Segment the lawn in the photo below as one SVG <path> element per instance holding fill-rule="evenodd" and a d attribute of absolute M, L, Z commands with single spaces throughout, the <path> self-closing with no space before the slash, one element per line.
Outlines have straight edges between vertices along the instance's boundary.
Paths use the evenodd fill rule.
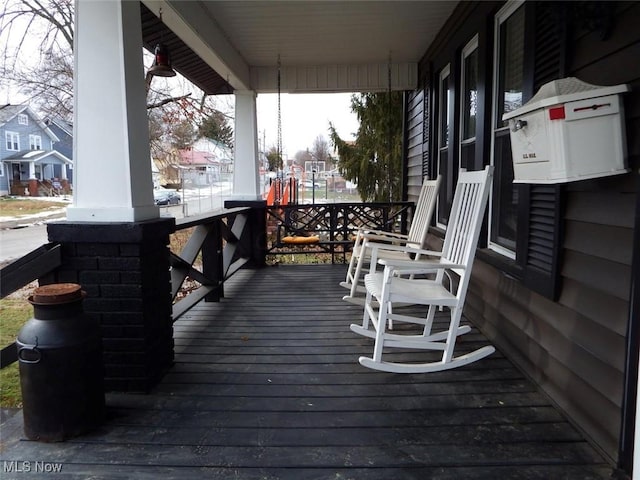
<path fill-rule="evenodd" d="M 0 200 L 0 217 L 21 217 L 29 215 L 58 210 L 68 206 L 69 202 L 29 199 L 19 199 L 8 197 L 2 197 Z"/>
<path fill-rule="evenodd" d="M 33 316 L 32 306 L 28 302 L 22 295 L 15 294 L 0 301 L 0 308 L 2 311 L 0 318 L 0 348 L 2 348 L 15 340 L 20 329 L 25 322 Z M 22 402 L 18 369 L 18 362 L 0 370 L 0 406 L 4 408 L 14 408 L 22 406 Z"/>

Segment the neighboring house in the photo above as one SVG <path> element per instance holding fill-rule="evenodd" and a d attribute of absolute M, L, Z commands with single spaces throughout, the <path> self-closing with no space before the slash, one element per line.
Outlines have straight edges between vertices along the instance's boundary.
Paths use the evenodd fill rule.
<path fill-rule="evenodd" d="M 233 152 L 231 148 L 218 141 L 204 137 L 201 137 L 192 144 L 192 149 L 197 151 L 204 152 L 212 156 L 212 158 L 218 162 L 220 167 L 220 173 L 233 173 Z"/>
<path fill-rule="evenodd" d="M 180 169 L 184 185 L 188 187 L 202 187 L 211 185 L 220 180 L 220 162 L 216 160 L 213 154 L 197 150 L 193 148 L 178 150 Z"/>
<path fill-rule="evenodd" d="M 57 151 L 69 159 L 73 161 L 73 125 L 59 118 L 47 118 L 44 122 L 49 128 L 60 140 L 53 144 L 53 149 Z M 67 167 L 67 177 L 69 182 L 73 184 L 73 163 Z"/>
<path fill-rule="evenodd" d="M 406 168 L 409 199 L 414 201 L 424 176 L 444 175 L 433 232 L 439 237 L 444 232 L 459 168 L 477 170 L 488 164 L 495 166 L 493 192 L 464 312 L 504 354 L 517 363 L 611 459 L 629 472 L 632 457 L 638 353 L 637 338 L 640 316 L 634 310 L 634 256 L 639 254 L 634 232 L 638 186 L 636 178 L 640 162 L 640 40 L 640 2 L 461 2 L 419 64 L 420 87 L 406 96 Z M 526 103 L 545 83 L 570 76 L 595 85 L 609 86 L 628 84 L 632 91 L 621 96 L 625 111 L 629 173 L 557 184 L 514 183 L 509 127 L 502 120 L 503 114 Z M 613 152 L 596 159 L 590 151 L 583 155 L 584 162 L 613 161 Z M 604 128 L 591 134 L 606 137 Z"/>
<path fill-rule="evenodd" d="M 54 149 L 55 143 L 61 140 L 27 105 L 8 105 L 0 106 L 0 177 L 0 194 L 27 195 L 35 196 L 56 194 L 69 191 L 71 187 L 69 180 L 69 174 L 72 163 L 71 159 L 62 153 Z"/>

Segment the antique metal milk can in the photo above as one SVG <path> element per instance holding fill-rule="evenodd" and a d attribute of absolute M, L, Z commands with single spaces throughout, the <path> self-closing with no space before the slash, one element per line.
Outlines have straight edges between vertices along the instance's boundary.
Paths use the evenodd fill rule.
<path fill-rule="evenodd" d="M 105 405 L 101 337 L 99 324 L 84 313 L 82 304 L 85 293 L 78 284 L 62 283 L 42 286 L 35 289 L 29 300 L 34 309 L 34 318 L 27 321 L 18 334 L 17 341 L 19 367 L 23 402 L 24 432 L 28 439 L 50 442 L 61 441 L 89 431 L 102 423 L 105 412 Z"/>

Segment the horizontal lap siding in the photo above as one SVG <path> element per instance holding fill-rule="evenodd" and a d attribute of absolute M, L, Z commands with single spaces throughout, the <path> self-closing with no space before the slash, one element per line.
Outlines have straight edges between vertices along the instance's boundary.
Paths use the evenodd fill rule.
<path fill-rule="evenodd" d="M 610 376 L 618 381 L 621 388 L 611 388 L 611 378 L 595 370 L 592 375 L 593 393 L 581 399 L 596 422 L 597 409 L 606 397 L 617 405 L 621 405 L 625 368 L 626 335 L 628 326 L 634 219 L 637 181 L 633 173 L 601 179 L 567 184 L 566 190 L 564 258 L 562 269 L 564 288 L 558 303 L 575 311 L 582 321 L 576 327 L 589 333 L 582 340 L 582 346 L 596 359 L 607 364 L 611 370 Z M 640 84 L 640 33 L 637 27 L 640 16 L 640 3 L 618 4 L 611 37 L 604 41 L 600 40 L 597 33 L 577 35 L 573 43 L 575 54 L 570 60 L 570 74 L 590 83 L 601 85 L 629 84 L 634 91 L 623 95 L 628 143 L 628 165 L 636 172 L 639 166 L 640 148 L 636 139 L 640 136 L 640 96 L 637 92 Z M 601 438 L 608 436 L 612 445 L 619 438 L 622 412 L 618 407 L 614 416 L 602 422 L 603 433 L 596 435 Z M 585 303 L 594 306 L 587 310 Z"/>
<path fill-rule="evenodd" d="M 560 296 L 557 302 L 552 302 L 527 289 L 523 284 L 482 262 L 476 262 L 474 280 L 465 310 L 466 315 L 510 358 L 520 365 L 612 459 L 617 460 L 621 423 L 633 245 L 634 216 L 636 201 L 637 172 L 640 165 L 640 49 L 640 3 L 617 4 L 611 37 L 603 42 L 598 33 L 576 32 L 570 40 L 567 75 L 598 85 L 629 84 L 634 91 L 624 94 L 629 167 L 636 173 L 565 184 L 565 205 L 562 215 L 564 231 L 560 269 L 562 279 Z"/>
<path fill-rule="evenodd" d="M 521 367 L 572 419 L 583 430 L 605 451 L 612 455 L 618 448 L 620 405 L 622 396 L 623 372 L 611 364 L 624 362 L 624 338 L 582 315 L 559 304 L 550 302 L 487 264 L 476 262 L 474 280 L 468 295 L 464 314 L 493 341 L 505 355 Z M 598 350 L 591 350 L 595 343 Z M 612 351 L 611 344 L 617 344 Z"/>

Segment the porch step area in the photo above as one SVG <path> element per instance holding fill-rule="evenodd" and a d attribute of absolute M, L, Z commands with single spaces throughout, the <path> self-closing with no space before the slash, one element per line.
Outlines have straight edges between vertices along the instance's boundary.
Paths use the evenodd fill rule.
<path fill-rule="evenodd" d="M 345 291 L 338 285 L 347 271 L 344 265 L 295 265 L 240 271 L 225 287 L 226 297 L 219 303 L 201 303 L 175 323 L 176 364 L 160 385 L 149 395 L 108 394 L 109 419 L 97 432 L 59 444 L 43 444 L 21 440 L 21 414 L 3 424 L 1 461 L 61 463 L 62 473 L 47 478 L 102 478 L 171 479 L 200 478 L 239 479 L 550 479 L 610 479 L 612 467 L 520 372 L 498 352 L 478 362 L 455 370 L 423 375 L 401 375 L 370 371 L 358 364 L 358 356 L 370 353 L 374 342 L 349 332 L 349 324 L 359 321 L 363 308 L 340 300 Z M 488 341 L 475 330 L 460 340 L 460 350 L 476 348 Z M 2 478 L 25 478 L 23 473 L 8 473 L 5 467 Z M 398 354 L 413 359 L 421 353 L 409 352 Z"/>

